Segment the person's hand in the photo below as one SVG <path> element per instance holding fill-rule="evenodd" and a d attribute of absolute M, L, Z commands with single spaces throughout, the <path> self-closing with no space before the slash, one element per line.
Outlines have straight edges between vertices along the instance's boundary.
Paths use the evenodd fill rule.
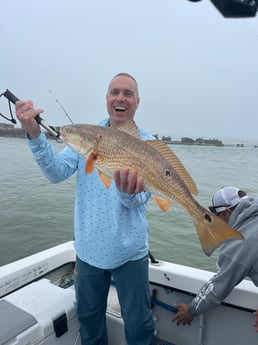
<path fill-rule="evenodd" d="M 18 101 L 15 103 L 16 111 L 16 116 L 21 123 L 24 130 L 29 134 L 32 139 L 38 137 L 40 133 L 40 129 L 39 125 L 35 119 L 35 117 L 39 114 L 43 112 L 43 109 L 35 109 L 32 101 Z"/>
<path fill-rule="evenodd" d="M 187 305 L 182 303 L 179 303 L 174 305 L 178 310 L 178 311 L 174 318 L 173 317 L 173 322 L 176 322 L 177 325 L 183 324 L 184 325 L 189 324 L 187 325 L 191 325 L 191 323 L 194 317 L 190 314 L 189 309 Z"/>
<path fill-rule="evenodd" d="M 257 333 L 258 331 L 258 310 L 256 310 L 253 314 L 255 315 L 255 319 L 254 320 L 253 325 Z"/>
<path fill-rule="evenodd" d="M 144 185 L 142 178 L 137 176 L 137 172 L 133 170 L 125 169 L 121 169 L 123 170 L 116 170 L 114 173 L 114 179 L 117 187 L 121 192 L 125 192 L 129 194 L 134 194 L 139 193 L 143 191 Z"/>

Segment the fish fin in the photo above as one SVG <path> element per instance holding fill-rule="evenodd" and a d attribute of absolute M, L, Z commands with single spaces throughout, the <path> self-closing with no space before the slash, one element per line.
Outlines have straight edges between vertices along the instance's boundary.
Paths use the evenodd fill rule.
<path fill-rule="evenodd" d="M 137 138 L 142 140 L 138 129 L 135 122 L 132 120 L 130 120 L 122 124 L 115 128 L 117 128 L 117 129 L 127 133 Z"/>
<path fill-rule="evenodd" d="M 217 216 L 209 211 L 204 209 L 205 211 L 203 219 L 197 218 L 193 220 L 196 227 L 200 242 L 204 251 L 207 256 L 210 256 L 216 248 L 220 246 L 224 241 L 231 240 L 243 240 L 244 238 L 241 233 L 236 230 Z"/>
<path fill-rule="evenodd" d="M 147 140 L 145 142 L 157 150 L 169 163 L 173 167 L 176 172 L 181 178 L 191 193 L 191 194 L 196 195 L 198 194 L 197 188 L 192 178 L 179 159 L 173 152 L 165 143 L 160 140 Z"/>
<path fill-rule="evenodd" d="M 95 159 L 96 159 L 95 155 L 91 154 L 90 154 L 87 159 L 85 168 L 85 172 L 88 173 L 92 173 L 94 169 L 95 165 Z"/>
<path fill-rule="evenodd" d="M 172 203 L 169 201 L 163 198 L 156 196 L 154 196 L 154 199 L 156 203 L 162 211 L 166 212 L 171 207 Z"/>
<path fill-rule="evenodd" d="M 103 171 L 98 170 L 98 174 L 100 179 L 106 188 L 109 189 L 111 184 L 111 178 L 107 175 L 102 172 Z"/>

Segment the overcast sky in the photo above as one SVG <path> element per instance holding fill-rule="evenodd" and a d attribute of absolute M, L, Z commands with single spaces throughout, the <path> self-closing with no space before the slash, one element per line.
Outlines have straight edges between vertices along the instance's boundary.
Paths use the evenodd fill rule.
<path fill-rule="evenodd" d="M 195 3 L 184 0 L 58 0 L 10 0 L 1 2 L 0 13 L 1 32 L 0 75 L 0 94 L 8 88 L 20 99 L 31 99 L 37 107 L 42 107 L 46 110 L 42 116 L 50 125 L 62 125 L 69 122 L 63 111 L 55 100 L 56 97 L 75 123 L 97 123 L 107 116 L 105 97 L 109 81 L 117 72 L 127 72 L 133 75 L 138 81 L 141 100 L 135 119 L 139 125 L 154 134 L 171 135 L 173 139 L 185 136 L 196 138 L 241 138 L 258 139 L 258 16 L 250 19 L 225 19 L 208 0 Z M 0 113 L 6 110 L 6 100 L 0 98 Z"/>

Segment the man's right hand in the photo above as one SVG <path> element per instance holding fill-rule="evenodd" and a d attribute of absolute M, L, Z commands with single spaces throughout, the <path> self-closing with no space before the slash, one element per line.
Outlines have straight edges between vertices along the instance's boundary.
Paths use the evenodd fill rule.
<path fill-rule="evenodd" d="M 187 325 L 185 324 L 191 325 L 191 323 L 194 317 L 190 314 L 189 309 L 187 304 L 181 303 L 176 303 L 178 304 L 174 304 L 174 305 L 178 310 L 177 314 L 175 316 L 172 321 L 175 321 L 177 325 L 183 324 L 181 325 Z"/>
<path fill-rule="evenodd" d="M 44 111 L 43 109 L 35 109 L 32 101 L 17 101 L 15 105 L 16 109 L 16 116 L 21 123 L 23 128 L 24 129 L 26 133 L 28 133 L 31 139 L 36 138 L 40 135 L 40 127 L 36 120 L 35 119 L 36 116 Z"/>

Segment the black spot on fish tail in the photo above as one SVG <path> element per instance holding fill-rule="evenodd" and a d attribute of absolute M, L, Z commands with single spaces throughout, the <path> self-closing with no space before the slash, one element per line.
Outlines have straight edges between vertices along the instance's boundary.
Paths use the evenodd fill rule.
<path fill-rule="evenodd" d="M 165 175 L 167 176 L 171 176 L 171 171 L 170 170 L 166 170 Z"/>
<path fill-rule="evenodd" d="M 211 218 L 209 214 L 205 213 L 205 218 L 210 224 L 212 222 Z"/>

